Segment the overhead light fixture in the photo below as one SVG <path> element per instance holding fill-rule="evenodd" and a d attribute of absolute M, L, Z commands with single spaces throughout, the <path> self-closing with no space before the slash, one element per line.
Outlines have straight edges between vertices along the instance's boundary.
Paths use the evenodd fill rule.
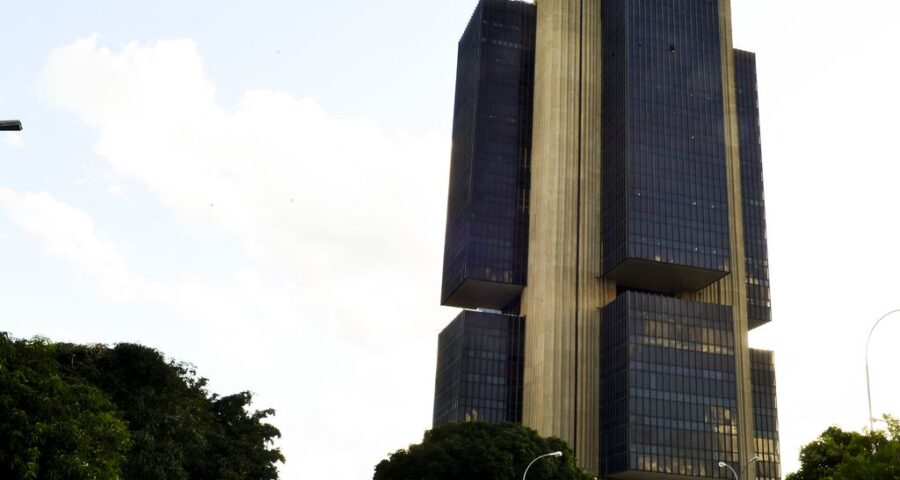
<path fill-rule="evenodd" d="M 0 131 L 21 131 L 23 128 L 21 121 L 15 120 L 11 120 L 9 121 L 0 121 Z"/>

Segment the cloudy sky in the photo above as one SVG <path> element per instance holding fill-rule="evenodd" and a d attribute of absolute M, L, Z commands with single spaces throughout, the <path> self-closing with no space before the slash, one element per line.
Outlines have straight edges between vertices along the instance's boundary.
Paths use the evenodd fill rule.
<path fill-rule="evenodd" d="M 259 408 L 275 408 L 287 460 L 282 478 L 370 479 L 373 465 L 390 452 L 420 439 L 431 420 L 436 334 L 457 312 L 438 306 L 456 45 L 476 0 L 371 2 L 358 0 L 237 2 L 216 0 L 137 2 L 90 0 L 79 2 L 4 2 L 0 7 L 0 118 L 22 118 L 27 131 L 0 137 L 0 329 L 19 337 L 41 336 L 75 342 L 141 342 L 196 365 L 218 393 L 253 390 Z M 852 4 L 830 0 L 733 0 L 735 47 L 758 52 L 774 322 L 750 335 L 754 346 L 776 350 L 784 471 L 796 470 L 798 449 L 832 423 L 857 430 L 867 423 L 863 348 L 869 328 L 880 315 L 900 305 L 900 188 L 900 128 L 899 3 L 893 0 L 860 0 Z M 900 315 L 886 319 L 871 344 L 874 411 L 899 413 Z"/>

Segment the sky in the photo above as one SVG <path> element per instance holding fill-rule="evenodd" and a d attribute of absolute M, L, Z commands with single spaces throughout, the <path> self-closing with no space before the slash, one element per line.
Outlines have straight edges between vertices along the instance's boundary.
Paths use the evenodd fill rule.
<path fill-rule="evenodd" d="M 94 0 L 67 2 L 38 1 L 0 3 L 0 118 L 23 120 L 25 132 L 0 134 L 0 329 L 18 337 L 90 343 L 138 342 L 195 365 L 217 394 L 254 391 L 257 408 L 274 408 L 286 461 L 281 478 L 370 479 L 375 464 L 391 452 L 419 441 L 431 422 L 437 334 L 459 311 L 439 306 L 439 297 L 457 43 L 476 0 L 371 2 L 358 0 L 241 2 L 217 0 L 134 2 Z M 757 53 L 774 322 L 751 333 L 751 346 L 775 350 L 784 472 L 797 470 L 799 449 L 831 424 L 858 430 L 867 424 L 865 340 L 876 318 L 900 305 L 900 188 L 900 122 L 899 3 L 892 0 L 790 0 L 733 0 L 734 46 Z M 871 344 L 872 403 L 875 413 L 900 413 L 899 313 L 880 324 Z"/>

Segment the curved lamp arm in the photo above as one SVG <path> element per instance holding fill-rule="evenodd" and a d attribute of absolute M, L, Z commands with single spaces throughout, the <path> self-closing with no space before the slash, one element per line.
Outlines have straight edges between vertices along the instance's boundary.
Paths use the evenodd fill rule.
<path fill-rule="evenodd" d="M 882 320 L 894 313 L 900 312 L 900 308 L 887 313 L 878 319 L 873 326 L 867 338 L 866 345 L 866 357 L 865 362 L 868 405 L 870 427 L 870 431 L 874 431 L 874 425 L 875 419 L 872 412 L 871 391 L 870 385 L 869 362 L 869 347 L 872 336 L 875 330 Z"/>
<path fill-rule="evenodd" d="M 745 471 L 751 464 L 760 460 L 759 456 L 755 456 L 749 460 L 744 466 L 741 471 L 741 475 L 738 474 L 728 463 L 720 461 L 717 465 L 721 468 L 728 468 L 732 473 L 735 479 L 736 480 L 741 480 Z"/>
<path fill-rule="evenodd" d="M 759 456 L 755 456 L 750 459 L 744 466 L 741 471 L 741 474 L 743 477 L 744 473 L 751 464 L 760 460 Z"/>
<path fill-rule="evenodd" d="M 721 468 L 726 468 L 730 470 L 736 480 L 739 480 L 738 474 L 736 472 L 728 463 L 719 461 L 718 466 Z"/>
<path fill-rule="evenodd" d="M 548 454 L 541 455 L 532 460 L 526 468 L 523 474 L 523 480 L 526 478 L 528 471 L 533 464 L 540 459 L 551 456 L 556 457 L 562 457 L 562 451 L 555 451 L 557 452 L 546 453 Z"/>

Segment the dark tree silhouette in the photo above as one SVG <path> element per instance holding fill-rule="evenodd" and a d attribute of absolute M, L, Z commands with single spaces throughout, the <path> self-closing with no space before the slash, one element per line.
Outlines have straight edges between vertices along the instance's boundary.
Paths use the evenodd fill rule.
<path fill-rule="evenodd" d="M 535 430 L 511 423 L 490 424 L 479 422 L 449 424 L 426 432 L 422 443 L 397 451 L 376 466 L 374 480 L 517 480 L 521 478 L 527 465 L 537 456 L 556 451 L 564 452 L 562 458 L 548 458 L 535 463 L 528 473 L 528 480 L 590 480 L 594 478 L 578 468 L 571 451 L 564 441 L 556 437 L 542 438 Z"/>
<path fill-rule="evenodd" d="M 191 365 L 167 360 L 159 351 L 139 345 L 119 343 L 116 347 L 55 344 L 42 340 L 12 340 L 4 333 L 0 337 L 0 478 L 46 479 L 205 480 L 278 479 L 277 463 L 285 460 L 273 443 L 281 433 L 265 420 L 275 413 L 271 410 L 251 411 L 252 397 L 249 391 L 222 397 L 208 393 L 206 379 L 198 377 Z"/>

